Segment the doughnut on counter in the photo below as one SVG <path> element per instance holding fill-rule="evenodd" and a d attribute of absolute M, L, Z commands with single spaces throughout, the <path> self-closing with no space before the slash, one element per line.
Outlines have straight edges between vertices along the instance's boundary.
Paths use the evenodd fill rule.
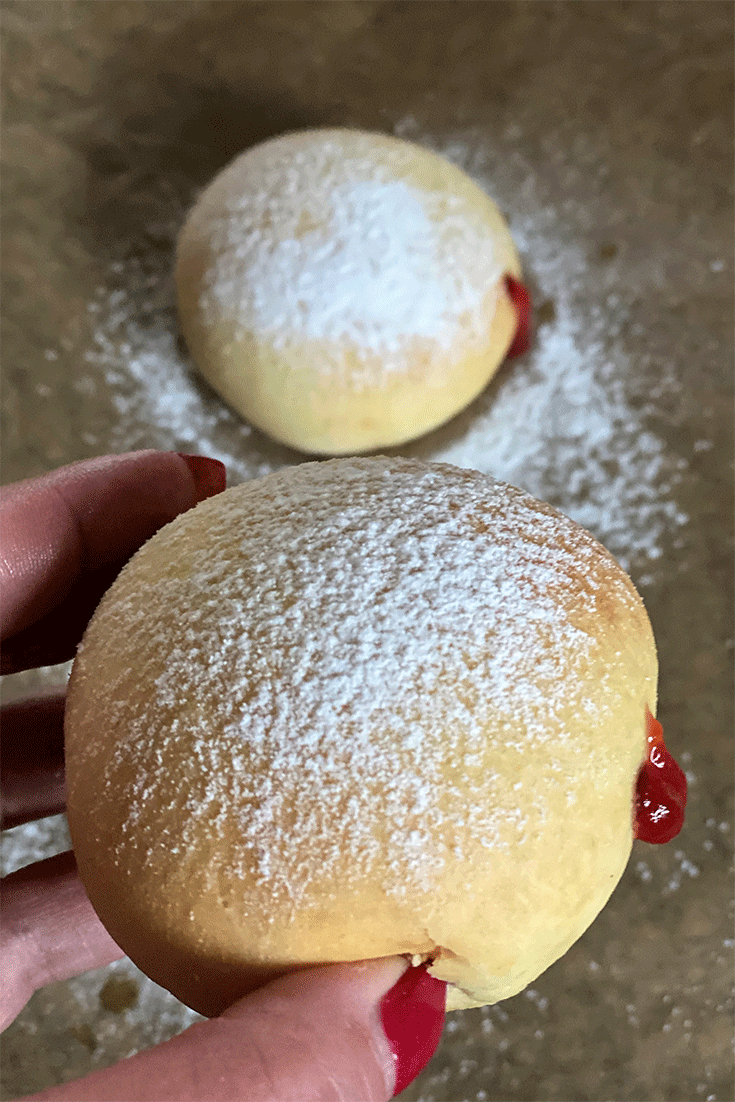
<path fill-rule="evenodd" d="M 176 268 L 180 325 L 197 369 L 235 411 L 276 440 L 311 454 L 336 455 L 364 452 L 401 444 L 432 430 L 459 412 L 483 390 L 506 356 L 524 351 L 528 343 L 529 298 L 520 280 L 520 262 L 507 226 L 495 204 L 464 172 L 433 152 L 395 137 L 349 129 L 306 130 L 271 139 L 242 153 L 209 184 L 191 210 L 179 238 Z"/>
<path fill-rule="evenodd" d="M 546 504 L 475 471 L 403 459 L 360 457 L 302 464 L 233 487 L 175 519 L 150 539 L 121 572 L 88 626 L 72 670 L 66 712 L 68 816 L 80 874 L 99 917 L 120 946 L 148 975 L 194 1009 L 210 1016 L 269 978 L 306 965 L 402 954 L 429 961 L 430 972 L 448 982 L 448 1009 L 489 1004 L 520 991 L 569 948 L 602 909 L 625 868 L 635 833 L 652 841 L 662 822 L 681 826 L 683 789 L 655 722 L 657 663 L 653 633 L 642 602 L 624 571 L 590 534 Z"/>

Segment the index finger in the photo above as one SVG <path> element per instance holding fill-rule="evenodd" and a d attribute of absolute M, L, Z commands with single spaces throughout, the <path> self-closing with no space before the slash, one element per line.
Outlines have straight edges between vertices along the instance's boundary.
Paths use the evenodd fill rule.
<path fill-rule="evenodd" d="M 216 460 L 204 460 L 210 465 L 207 479 L 200 457 L 188 457 L 169 452 L 144 451 L 115 456 L 105 456 L 72 464 L 43 476 L 9 485 L 0 492 L 0 518 L 4 543 L 0 560 L 0 583 L 3 591 L 2 636 L 4 640 L 38 622 L 64 600 L 83 576 L 123 562 L 163 525 L 204 498 L 225 488 L 225 467 Z"/>

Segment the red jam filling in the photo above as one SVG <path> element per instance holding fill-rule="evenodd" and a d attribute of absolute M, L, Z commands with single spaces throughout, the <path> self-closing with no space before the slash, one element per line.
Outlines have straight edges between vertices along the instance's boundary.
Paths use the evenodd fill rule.
<path fill-rule="evenodd" d="M 640 840 L 651 843 L 666 843 L 676 836 L 683 826 L 687 791 L 687 783 L 684 773 L 669 753 L 664 743 L 662 726 L 652 715 L 647 707 L 646 712 L 648 754 L 639 771 L 636 784 L 635 813 L 635 836 Z"/>
<path fill-rule="evenodd" d="M 516 310 L 518 321 L 516 332 L 512 343 L 506 355 L 512 357 L 525 353 L 530 348 L 531 332 L 531 302 L 529 292 L 523 284 L 508 273 L 505 277 L 505 283 L 508 294 Z"/>

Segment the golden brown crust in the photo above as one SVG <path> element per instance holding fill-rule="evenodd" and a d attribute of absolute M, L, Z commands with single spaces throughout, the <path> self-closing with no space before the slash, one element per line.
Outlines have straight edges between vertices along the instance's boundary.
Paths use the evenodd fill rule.
<path fill-rule="evenodd" d="M 153 538 L 126 567 L 91 622 L 73 670 L 67 706 L 69 817 L 79 868 L 92 902 L 115 939 L 144 970 L 194 1008 L 210 1014 L 273 974 L 311 963 L 404 954 L 430 954 L 434 974 L 451 982 L 448 1007 L 479 1005 L 510 996 L 531 981 L 576 940 L 605 903 L 625 867 L 632 841 L 633 786 L 645 745 L 645 706 L 655 709 L 657 667 L 653 638 L 644 607 L 625 573 L 588 533 L 550 508 L 476 472 L 381 457 L 305 464 L 229 490 L 181 517 Z"/>

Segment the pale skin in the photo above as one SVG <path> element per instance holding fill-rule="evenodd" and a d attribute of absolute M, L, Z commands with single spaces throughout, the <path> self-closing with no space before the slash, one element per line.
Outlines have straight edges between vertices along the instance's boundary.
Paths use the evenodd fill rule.
<path fill-rule="evenodd" d="M 379 1017 L 380 1000 L 406 970 L 406 960 L 398 958 L 319 968 L 284 977 L 239 1001 L 217 1018 L 197 1023 L 172 1040 L 78 1081 L 45 1090 L 32 1098 L 89 1102 L 124 1099 L 128 1102 L 223 1102 L 245 1097 L 251 1102 L 285 1102 L 308 1099 L 382 1102 L 393 1096 L 396 1069 Z M 196 487 L 187 463 L 174 453 L 141 452 L 86 461 L 3 489 L 0 501 L 3 670 L 7 672 L 70 660 L 93 608 L 124 562 L 162 525 L 197 502 Z M 123 954 L 98 921 L 77 875 L 73 854 L 65 853 L 24 869 L 3 881 L 3 914 L 0 956 L 3 984 L 0 996 L 0 1029 L 10 1024 L 37 988 L 119 960 Z M 3 709 L 3 825 L 7 827 L 64 810 L 62 693 L 50 694 Z"/>

